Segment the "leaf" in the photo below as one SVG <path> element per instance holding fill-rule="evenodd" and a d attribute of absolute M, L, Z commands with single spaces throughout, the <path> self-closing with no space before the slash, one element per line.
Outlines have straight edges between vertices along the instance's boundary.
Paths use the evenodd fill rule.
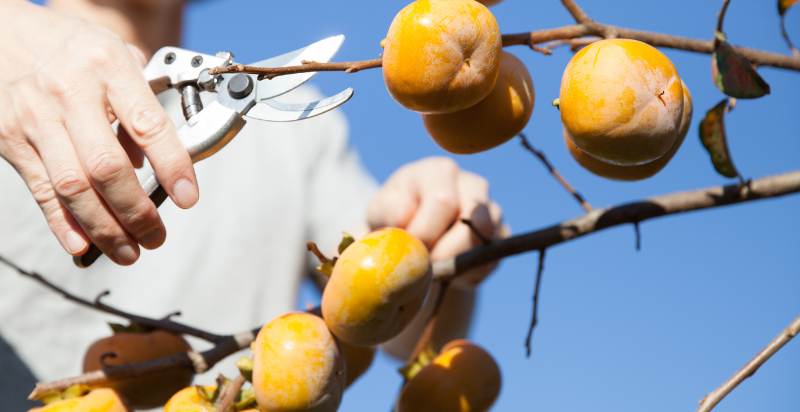
<path fill-rule="evenodd" d="M 724 99 L 707 112 L 700 124 L 699 131 L 700 139 L 703 145 L 710 155 L 712 163 L 715 169 L 720 175 L 731 178 L 739 177 L 739 173 L 733 163 L 730 154 L 727 143 L 724 124 L 724 116 L 733 106 L 732 102 L 729 106 L 729 99 Z"/>
<path fill-rule="evenodd" d="M 347 248 L 348 247 L 355 242 L 355 238 L 353 236 L 346 232 L 344 232 L 341 240 L 338 246 L 338 253 L 341 255 Z"/>
<path fill-rule="evenodd" d="M 712 55 L 712 77 L 717 88 L 730 97 L 741 98 L 758 98 L 770 93 L 770 87 L 757 72 L 749 60 L 739 54 L 722 36 L 718 36 L 715 42 L 715 50 Z"/>
<path fill-rule="evenodd" d="M 253 381 L 252 380 L 253 367 L 254 367 L 252 357 L 244 356 L 236 361 L 236 366 L 240 372 L 245 378 L 249 382 Z"/>
<path fill-rule="evenodd" d="M 788 9 L 798 2 L 798 0 L 778 0 L 778 11 L 780 16 L 784 15 Z"/>

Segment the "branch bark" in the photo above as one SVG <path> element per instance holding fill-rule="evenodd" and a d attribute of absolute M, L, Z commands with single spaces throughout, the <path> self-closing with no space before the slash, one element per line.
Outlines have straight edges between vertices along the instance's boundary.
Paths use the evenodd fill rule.
<path fill-rule="evenodd" d="M 438 279 L 453 277 L 470 269 L 509 256 L 543 249 L 612 227 L 627 224 L 633 224 L 658 217 L 717 207 L 767 198 L 772 198 L 800 192 L 800 171 L 792 171 L 784 174 L 752 180 L 744 186 L 736 184 L 708 188 L 659 196 L 603 209 L 596 209 L 580 217 L 530 232 L 503 239 L 498 239 L 487 245 L 478 246 L 453 258 L 434 262 L 434 277 Z"/>
<path fill-rule="evenodd" d="M 473 268 L 509 256 L 535 250 L 540 250 L 618 225 L 631 224 L 662 216 L 718 207 L 768 198 L 774 198 L 800 192 L 800 170 L 779 175 L 757 179 L 744 186 L 730 185 L 669 194 L 605 209 L 597 209 L 578 218 L 541 229 L 504 239 L 495 240 L 488 244 L 476 247 L 453 258 L 434 262 L 434 278 L 439 279 L 452 278 Z M 38 383 L 29 397 L 34 400 L 76 384 L 98 386 L 113 380 L 156 373 L 173 368 L 187 368 L 199 373 L 205 372 L 222 359 L 249 346 L 261 327 L 236 334 L 223 336 L 212 348 L 202 352 L 187 352 L 145 362 L 108 366 L 103 369 L 74 377 L 46 383 Z"/>
<path fill-rule="evenodd" d="M 800 333 L 800 316 L 798 316 L 760 352 L 731 377 L 715 390 L 707 395 L 700 403 L 697 412 L 710 412 L 716 405 L 745 380 L 750 377 L 779 350 L 796 336 Z"/>

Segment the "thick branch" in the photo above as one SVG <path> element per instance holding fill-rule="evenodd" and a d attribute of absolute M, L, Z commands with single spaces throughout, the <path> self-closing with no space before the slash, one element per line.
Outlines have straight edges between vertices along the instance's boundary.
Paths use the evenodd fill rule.
<path fill-rule="evenodd" d="M 497 239 L 488 244 L 476 247 L 451 259 L 434 262 L 434 276 L 439 279 L 446 279 L 468 270 L 505 257 L 530 251 L 539 250 L 617 225 L 630 224 L 661 216 L 711 208 L 755 200 L 782 196 L 800 191 L 800 170 L 780 175 L 753 180 L 746 186 L 732 185 L 709 188 L 660 196 L 605 209 L 597 209 L 581 217 L 542 229 L 504 239 Z M 200 353 L 183 353 L 145 362 L 108 366 L 101 370 L 53 382 L 37 384 L 30 397 L 38 398 L 78 383 L 94 386 L 102 385 L 110 381 L 151 374 L 174 368 L 187 368 L 199 373 L 206 371 L 222 359 L 248 346 L 257 334 L 260 328 L 238 334 L 225 336 L 210 349 Z"/>
<path fill-rule="evenodd" d="M 800 192 L 800 170 L 784 174 L 752 180 L 748 185 L 742 186 L 737 184 L 669 194 L 604 209 L 596 209 L 580 217 L 538 230 L 503 239 L 498 239 L 487 245 L 478 246 L 451 259 L 434 262 L 434 277 L 439 278 L 451 277 L 475 267 L 506 257 L 526 252 L 539 250 L 605 229 L 624 224 L 631 224 L 663 216 L 751 201 L 760 199 L 777 197 L 793 193 Z"/>
<path fill-rule="evenodd" d="M 698 412 L 709 412 L 723 399 L 740 384 L 752 375 L 779 350 L 791 340 L 800 333 L 800 315 L 792 321 L 793 322 L 777 336 L 761 351 L 738 371 L 718 388 L 706 396 L 700 403 Z"/>
<path fill-rule="evenodd" d="M 703 40 L 620 27 L 598 23 L 593 23 L 604 29 L 599 31 L 584 25 L 573 25 L 535 31 L 503 35 L 503 46 L 523 45 L 529 46 L 551 41 L 573 39 L 585 36 L 603 36 L 608 32 L 613 32 L 617 37 L 640 40 L 657 47 L 670 48 L 699 53 L 709 54 L 714 51 L 714 40 Z M 735 46 L 736 51 L 758 66 L 768 66 L 791 70 L 800 71 L 800 59 L 792 56 L 745 47 Z"/>
<path fill-rule="evenodd" d="M 540 44 L 553 41 L 572 40 L 586 43 L 582 37 L 587 36 L 607 37 L 611 34 L 617 37 L 634 39 L 646 42 L 658 47 L 663 47 L 708 54 L 712 53 L 714 49 L 713 41 L 631 29 L 596 22 L 588 18 L 582 10 L 571 1 L 563 1 L 578 8 L 570 11 L 577 18 L 583 19 L 583 23 L 529 32 L 506 34 L 502 35 L 503 47 L 523 45 L 533 48 Z M 241 65 L 240 64 L 209 69 L 209 74 L 238 73 L 256 74 L 268 79 L 284 75 L 307 72 L 340 71 L 351 73 L 363 70 L 381 67 L 382 63 L 380 58 L 368 60 L 324 63 L 316 62 L 305 62 L 301 65 L 280 67 L 265 67 Z M 746 47 L 734 46 L 737 51 L 756 65 L 776 67 L 791 70 L 800 71 L 800 58 Z M 546 46 L 543 51 L 548 52 Z"/>

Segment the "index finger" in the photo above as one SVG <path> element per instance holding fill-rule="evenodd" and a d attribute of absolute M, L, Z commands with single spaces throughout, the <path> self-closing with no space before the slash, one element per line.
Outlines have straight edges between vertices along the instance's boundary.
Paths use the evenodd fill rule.
<path fill-rule="evenodd" d="M 182 208 L 189 208 L 197 202 L 199 195 L 194 168 L 190 157 L 179 137 L 174 125 L 155 96 L 133 56 L 126 50 L 128 57 L 121 62 L 119 70 L 108 72 L 106 80 L 108 87 L 107 95 L 109 103 L 133 142 L 140 147 L 152 166 L 160 183 L 175 203 Z"/>

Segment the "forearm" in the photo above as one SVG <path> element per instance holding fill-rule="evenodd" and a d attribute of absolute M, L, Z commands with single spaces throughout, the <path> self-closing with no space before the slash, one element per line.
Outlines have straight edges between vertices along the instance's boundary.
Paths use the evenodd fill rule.
<path fill-rule="evenodd" d="M 127 42 L 140 48 L 148 57 L 159 48 L 168 45 L 179 45 L 181 40 L 182 24 L 182 18 L 185 1 L 181 0 L 51 0 L 47 3 L 50 8 L 63 14 L 79 18 L 104 27 L 114 32 Z"/>

